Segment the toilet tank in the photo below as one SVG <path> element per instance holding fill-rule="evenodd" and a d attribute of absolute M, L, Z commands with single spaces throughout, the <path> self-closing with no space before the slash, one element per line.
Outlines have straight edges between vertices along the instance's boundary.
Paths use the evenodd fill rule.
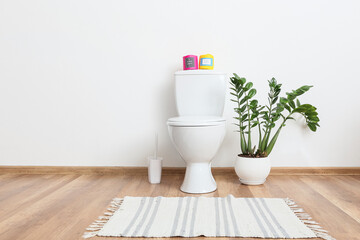
<path fill-rule="evenodd" d="M 175 97 L 177 109 L 179 116 L 222 116 L 225 102 L 226 84 L 226 74 L 224 73 L 211 70 L 190 70 L 186 71 L 179 71 L 175 73 Z"/>

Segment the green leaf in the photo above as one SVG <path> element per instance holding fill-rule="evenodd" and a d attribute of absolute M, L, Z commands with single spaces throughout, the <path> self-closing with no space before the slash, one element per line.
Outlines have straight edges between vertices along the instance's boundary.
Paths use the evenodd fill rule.
<path fill-rule="evenodd" d="M 257 92 L 256 89 L 251 89 L 248 94 L 249 99 L 253 97 Z"/>
<path fill-rule="evenodd" d="M 274 90 L 275 92 L 275 96 L 278 96 L 281 91 L 280 87 L 279 86 L 279 85 L 277 85 Z M 280 86 L 281 86 L 282 85 L 280 85 Z"/>
<path fill-rule="evenodd" d="M 296 108 L 292 111 L 295 113 L 296 112 L 300 113 L 304 113 L 307 109 L 306 107 L 300 106 Z"/>
<path fill-rule="evenodd" d="M 286 93 L 287 95 L 287 99 L 290 101 L 295 99 L 296 97 L 297 96 L 292 93 Z"/>
<path fill-rule="evenodd" d="M 274 122 L 276 122 L 280 117 L 280 115 L 276 115 L 272 120 Z"/>
<path fill-rule="evenodd" d="M 288 103 L 288 99 L 287 99 L 283 97 L 280 98 L 280 103 L 284 104 Z"/>
<path fill-rule="evenodd" d="M 294 99 L 298 96 L 302 95 L 303 94 L 311 88 L 313 86 L 309 86 L 305 85 L 306 86 L 303 86 L 295 90 L 293 90 L 291 94 L 292 94 L 294 98 L 292 99 Z"/>
<path fill-rule="evenodd" d="M 306 86 L 303 86 L 299 88 L 296 90 L 294 91 L 298 94 L 296 95 L 299 96 L 306 92 L 312 87 L 314 86 L 310 86 L 304 85 Z"/>
<path fill-rule="evenodd" d="M 281 113 L 284 109 L 284 105 L 280 103 L 278 103 L 276 108 L 276 112 L 279 113 Z"/>
<path fill-rule="evenodd" d="M 295 109 L 296 108 L 295 104 L 293 100 L 289 100 L 289 104 L 291 108 Z"/>
<path fill-rule="evenodd" d="M 317 122 L 321 120 L 316 116 L 308 116 L 308 119 L 312 121 L 313 122 Z"/>
<path fill-rule="evenodd" d="M 318 114 L 318 113 L 314 111 L 309 111 L 311 112 L 306 112 L 306 114 L 308 117 L 313 116 L 317 116 Z"/>
<path fill-rule="evenodd" d="M 259 106 L 258 111 L 260 111 L 266 107 L 264 106 Z"/>
<path fill-rule="evenodd" d="M 275 104 L 278 99 L 278 97 L 276 97 L 272 100 L 271 104 Z"/>
<path fill-rule="evenodd" d="M 317 128 L 315 124 L 310 122 L 307 123 L 307 124 L 310 130 L 312 130 L 314 133 L 317 129 Z"/>
<path fill-rule="evenodd" d="M 300 105 L 301 105 L 299 100 L 297 99 L 296 100 L 296 104 L 298 108 Z"/>
<path fill-rule="evenodd" d="M 242 123 L 248 116 L 248 114 L 244 114 L 241 118 Z"/>
<path fill-rule="evenodd" d="M 304 85 L 306 86 L 302 86 L 301 88 L 303 91 L 307 91 L 314 86 L 310 85 L 312 86 Z"/>
<path fill-rule="evenodd" d="M 291 109 L 288 104 L 284 103 L 283 104 L 284 108 L 286 108 L 290 113 L 291 111 Z"/>
<path fill-rule="evenodd" d="M 255 119 L 259 114 L 257 113 L 255 113 L 251 115 L 251 120 Z"/>
<path fill-rule="evenodd" d="M 236 79 L 240 79 L 240 77 L 235 73 L 232 74 L 234 75 Z"/>
<path fill-rule="evenodd" d="M 300 106 L 303 106 L 309 109 L 316 110 L 316 107 L 315 107 L 310 104 L 303 104 Z"/>
<path fill-rule="evenodd" d="M 285 119 L 285 117 L 281 112 L 280 115 L 283 119 L 284 121 Z"/>
<path fill-rule="evenodd" d="M 256 107 L 258 103 L 258 100 L 255 99 L 251 101 L 250 104 L 252 107 Z"/>
<path fill-rule="evenodd" d="M 244 112 L 246 109 L 246 105 L 245 105 L 240 108 L 240 112 Z"/>
<path fill-rule="evenodd" d="M 250 89 L 253 85 L 253 83 L 251 82 L 249 82 L 245 85 L 244 90 L 246 91 Z"/>
<path fill-rule="evenodd" d="M 248 98 L 250 97 L 246 96 L 240 101 L 240 105 L 244 103 L 248 100 L 250 99 Z"/>
<path fill-rule="evenodd" d="M 304 112 L 311 113 L 314 111 L 315 111 L 316 108 L 309 104 L 305 104 L 301 105 L 293 110 L 293 112 L 306 113 Z"/>
<path fill-rule="evenodd" d="M 269 84 L 269 85 L 271 88 L 275 88 L 275 87 L 277 84 L 277 82 L 275 78 L 274 77 L 270 80 L 268 80 Z"/>

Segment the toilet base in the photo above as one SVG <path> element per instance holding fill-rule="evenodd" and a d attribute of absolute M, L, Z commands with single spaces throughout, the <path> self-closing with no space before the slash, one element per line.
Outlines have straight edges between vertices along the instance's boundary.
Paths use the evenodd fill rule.
<path fill-rule="evenodd" d="M 217 186 L 211 172 L 211 164 L 209 163 L 188 163 L 186 167 L 186 171 L 184 180 L 182 185 L 180 188 L 180 190 L 186 193 L 191 193 L 196 194 L 214 192 L 217 188 Z"/>

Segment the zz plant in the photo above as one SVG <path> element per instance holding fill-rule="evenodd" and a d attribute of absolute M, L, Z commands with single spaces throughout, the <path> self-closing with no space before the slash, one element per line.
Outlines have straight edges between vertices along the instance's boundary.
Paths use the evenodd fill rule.
<path fill-rule="evenodd" d="M 264 106 L 259 105 L 258 100 L 253 99 L 257 92 L 252 83 L 234 73 L 234 76 L 230 78 L 232 101 L 238 105 L 234 108 L 236 115 L 236 124 L 240 137 L 240 142 L 241 156 L 256 157 L 267 157 L 271 152 L 283 127 L 288 120 L 296 120 L 292 117 L 295 113 L 303 116 L 309 129 L 315 132 L 319 126 L 319 121 L 317 108 L 309 104 L 301 104 L 298 97 L 308 91 L 313 86 L 303 86 L 286 94 L 286 97 L 279 97 L 282 84 L 277 83 L 275 77 L 268 81 L 269 85 L 268 104 Z M 253 146 L 251 133 L 254 128 L 257 129 L 259 136 L 257 145 Z M 282 120 L 275 131 L 276 121 Z"/>

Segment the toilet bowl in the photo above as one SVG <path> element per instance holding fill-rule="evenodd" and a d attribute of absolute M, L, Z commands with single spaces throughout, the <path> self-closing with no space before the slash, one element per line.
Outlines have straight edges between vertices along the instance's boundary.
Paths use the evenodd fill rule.
<path fill-rule="evenodd" d="M 216 190 L 217 186 L 211 172 L 211 162 L 223 141 L 225 134 L 225 119 L 220 117 L 204 116 L 192 116 L 188 117 L 180 117 L 170 118 L 167 123 L 170 137 L 176 149 L 186 164 L 186 171 L 183 183 L 180 188 L 182 192 L 191 193 L 208 193 Z"/>

